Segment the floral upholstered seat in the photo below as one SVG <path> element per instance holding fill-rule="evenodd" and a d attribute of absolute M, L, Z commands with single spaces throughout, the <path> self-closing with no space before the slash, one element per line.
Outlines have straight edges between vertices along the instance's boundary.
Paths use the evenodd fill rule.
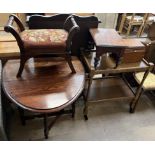
<path fill-rule="evenodd" d="M 9 16 L 9 19 L 4 29 L 7 32 L 9 32 L 15 37 L 19 47 L 20 51 L 20 64 L 19 69 L 17 75 L 17 77 L 21 77 L 22 71 L 23 73 L 24 66 L 27 60 L 31 58 L 42 57 L 55 56 L 60 57 L 64 57 L 64 58 L 67 62 L 70 68 L 72 73 L 76 73 L 76 72 L 72 63 L 71 54 L 72 42 L 74 35 L 80 31 L 80 29 L 72 15 L 68 16 L 64 22 L 61 29 L 32 29 L 26 30 L 24 26 L 20 20 L 16 15 L 13 14 Z M 13 26 L 14 21 L 18 27 L 18 29 Z"/>
<path fill-rule="evenodd" d="M 29 50 L 34 49 L 44 49 L 46 48 L 51 49 L 64 50 L 66 47 L 66 41 L 68 36 L 68 32 L 62 29 L 40 29 L 36 30 L 26 30 L 20 33 L 20 36 L 21 38 L 24 43 L 24 47 Z"/>

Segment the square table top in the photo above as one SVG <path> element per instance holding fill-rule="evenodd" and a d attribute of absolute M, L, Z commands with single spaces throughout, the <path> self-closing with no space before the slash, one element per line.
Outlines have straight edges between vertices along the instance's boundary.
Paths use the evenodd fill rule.
<path fill-rule="evenodd" d="M 89 30 L 94 41 L 97 47 L 111 47 L 128 48 L 133 48 L 140 49 L 146 47 L 137 39 L 124 39 L 119 35 L 115 29 L 96 28 L 92 28 Z"/>

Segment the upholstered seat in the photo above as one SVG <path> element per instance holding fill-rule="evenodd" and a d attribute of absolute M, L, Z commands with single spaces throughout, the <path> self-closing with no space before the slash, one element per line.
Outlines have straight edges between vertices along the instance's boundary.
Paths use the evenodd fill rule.
<path fill-rule="evenodd" d="M 24 47 L 29 50 L 30 49 L 34 49 L 38 48 L 45 49 L 52 49 L 65 50 L 66 46 L 66 42 L 68 37 L 68 32 L 62 29 L 39 29 L 37 30 L 26 30 L 20 33 L 20 36 L 22 40 L 24 43 Z"/>
<path fill-rule="evenodd" d="M 26 30 L 23 25 L 19 18 L 15 15 L 10 15 L 9 18 L 8 22 L 4 29 L 6 32 L 10 32 L 15 37 L 17 42 L 20 49 L 20 66 L 16 77 L 20 77 L 22 73 L 25 64 L 28 59 L 34 57 L 40 57 L 45 54 L 51 55 L 55 56 L 55 55 L 63 57 L 67 60 L 69 66 L 73 74 L 74 73 L 76 72 L 72 63 L 71 58 L 71 52 L 72 40 L 76 33 L 79 32 L 80 28 L 79 27 L 72 16 L 67 17 L 65 21 L 62 29 L 40 29 Z M 15 21 L 18 27 L 18 29 L 17 29 L 13 27 L 13 22 Z"/>
<path fill-rule="evenodd" d="M 142 86 L 144 90 L 154 90 L 155 88 L 155 74 L 154 74 L 150 72 L 147 77 L 143 84 L 143 86 Z M 143 78 L 144 74 L 144 72 L 138 72 L 140 73 L 136 73 L 135 76 L 136 81 L 140 84 Z"/>

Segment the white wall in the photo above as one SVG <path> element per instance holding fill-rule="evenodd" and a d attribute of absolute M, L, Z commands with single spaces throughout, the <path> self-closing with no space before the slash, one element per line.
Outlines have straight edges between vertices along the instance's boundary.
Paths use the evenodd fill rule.
<path fill-rule="evenodd" d="M 98 26 L 100 27 L 105 28 L 115 28 L 116 27 L 118 14 L 116 13 L 95 13 L 95 17 L 96 15 L 100 21 L 101 20 L 102 23 Z"/>

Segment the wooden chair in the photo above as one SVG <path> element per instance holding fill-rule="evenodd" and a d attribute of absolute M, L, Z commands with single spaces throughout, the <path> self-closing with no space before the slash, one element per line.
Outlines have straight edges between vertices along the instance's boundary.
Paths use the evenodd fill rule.
<path fill-rule="evenodd" d="M 137 101 L 137 103 L 139 99 L 143 92 L 148 91 L 150 91 L 155 90 L 155 76 L 154 71 L 151 71 L 150 69 L 150 71 L 144 82 L 142 86 L 142 89 L 141 89 L 139 97 Z M 135 79 L 138 84 L 140 84 L 144 75 L 144 72 L 138 72 L 140 73 L 136 73 L 134 76 Z"/>
<path fill-rule="evenodd" d="M 72 63 L 71 58 L 70 47 L 71 49 L 72 40 L 74 36 L 80 29 L 73 17 L 74 16 L 69 16 L 65 21 L 63 27 L 63 29 L 42 29 L 26 30 L 23 25 L 19 18 L 15 15 L 13 14 L 9 16 L 9 19 L 7 24 L 4 28 L 5 32 L 10 32 L 16 39 L 17 42 L 20 49 L 20 66 L 16 77 L 20 77 L 22 73 L 25 63 L 29 58 L 36 57 L 40 57 L 44 55 L 54 55 L 64 57 L 67 61 L 72 72 L 72 74 L 76 72 Z M 18 27 L 18 29 L 14 27 L 13 26 L 14 21 L 15 21 Z"/>
<path fill-rule="evenodd" d="M 155 90 L 155 74 L 153 72 L 149 72 L 149 73 L 145 81 L 144 82 L 142 88 L 143 86 L 143 90 L 146 90 L 144 91 L 149 90 Z M 134 77 L 135 77 L 135 79 L 138 83 L 139 84 L 142 80 L 142 78 L 144 74 L 144 72 L 138 72 L 140 73 L 136 73 Z"/>
<path fill-rule="evenodd" d="M 122 16 L 122 18 L 119 29 L 119 33 L 123 33 L 122 32 L 124 28 L 127 32 L 126 31 L 126 36 L 128 36 L 133 28 L 135 27 L 133 26 L 138 26 L 139 28 L 138 27 L 137 37 L 140 37 L 144 30 L 144 26 L 145 26 L 147 19 L 148 21 L 149 13 L 142 14 L 138 14 L 134 13 L 130 14 L 124 13 Z"/>
<path fill-rule="evenodd" d="M 154 55 L 155 51 L 155 22 L 153 22 L 154 17 L 151 15 L 150 14 L 148 21 L 145 21 L 149 23 L 148 28 L 147 41 L 143 42 L 143 43 L 146 47 L 146 52 L 145 59 L 149 62 L 151 62 L 155 64 L 155 53 Z M 140 92 L 141 94 L 146 91 L 150 91 L 155 90 L 155 66 L 151 72 L 151 69 L 146 79 L 143 84 L 141 92 Z M 144 72 L 139 72 L 134 75 L 134 77 L 137 83 L 138 83 L 139 85 L 142 80 L 142 78 L 144 74 Z"/>

